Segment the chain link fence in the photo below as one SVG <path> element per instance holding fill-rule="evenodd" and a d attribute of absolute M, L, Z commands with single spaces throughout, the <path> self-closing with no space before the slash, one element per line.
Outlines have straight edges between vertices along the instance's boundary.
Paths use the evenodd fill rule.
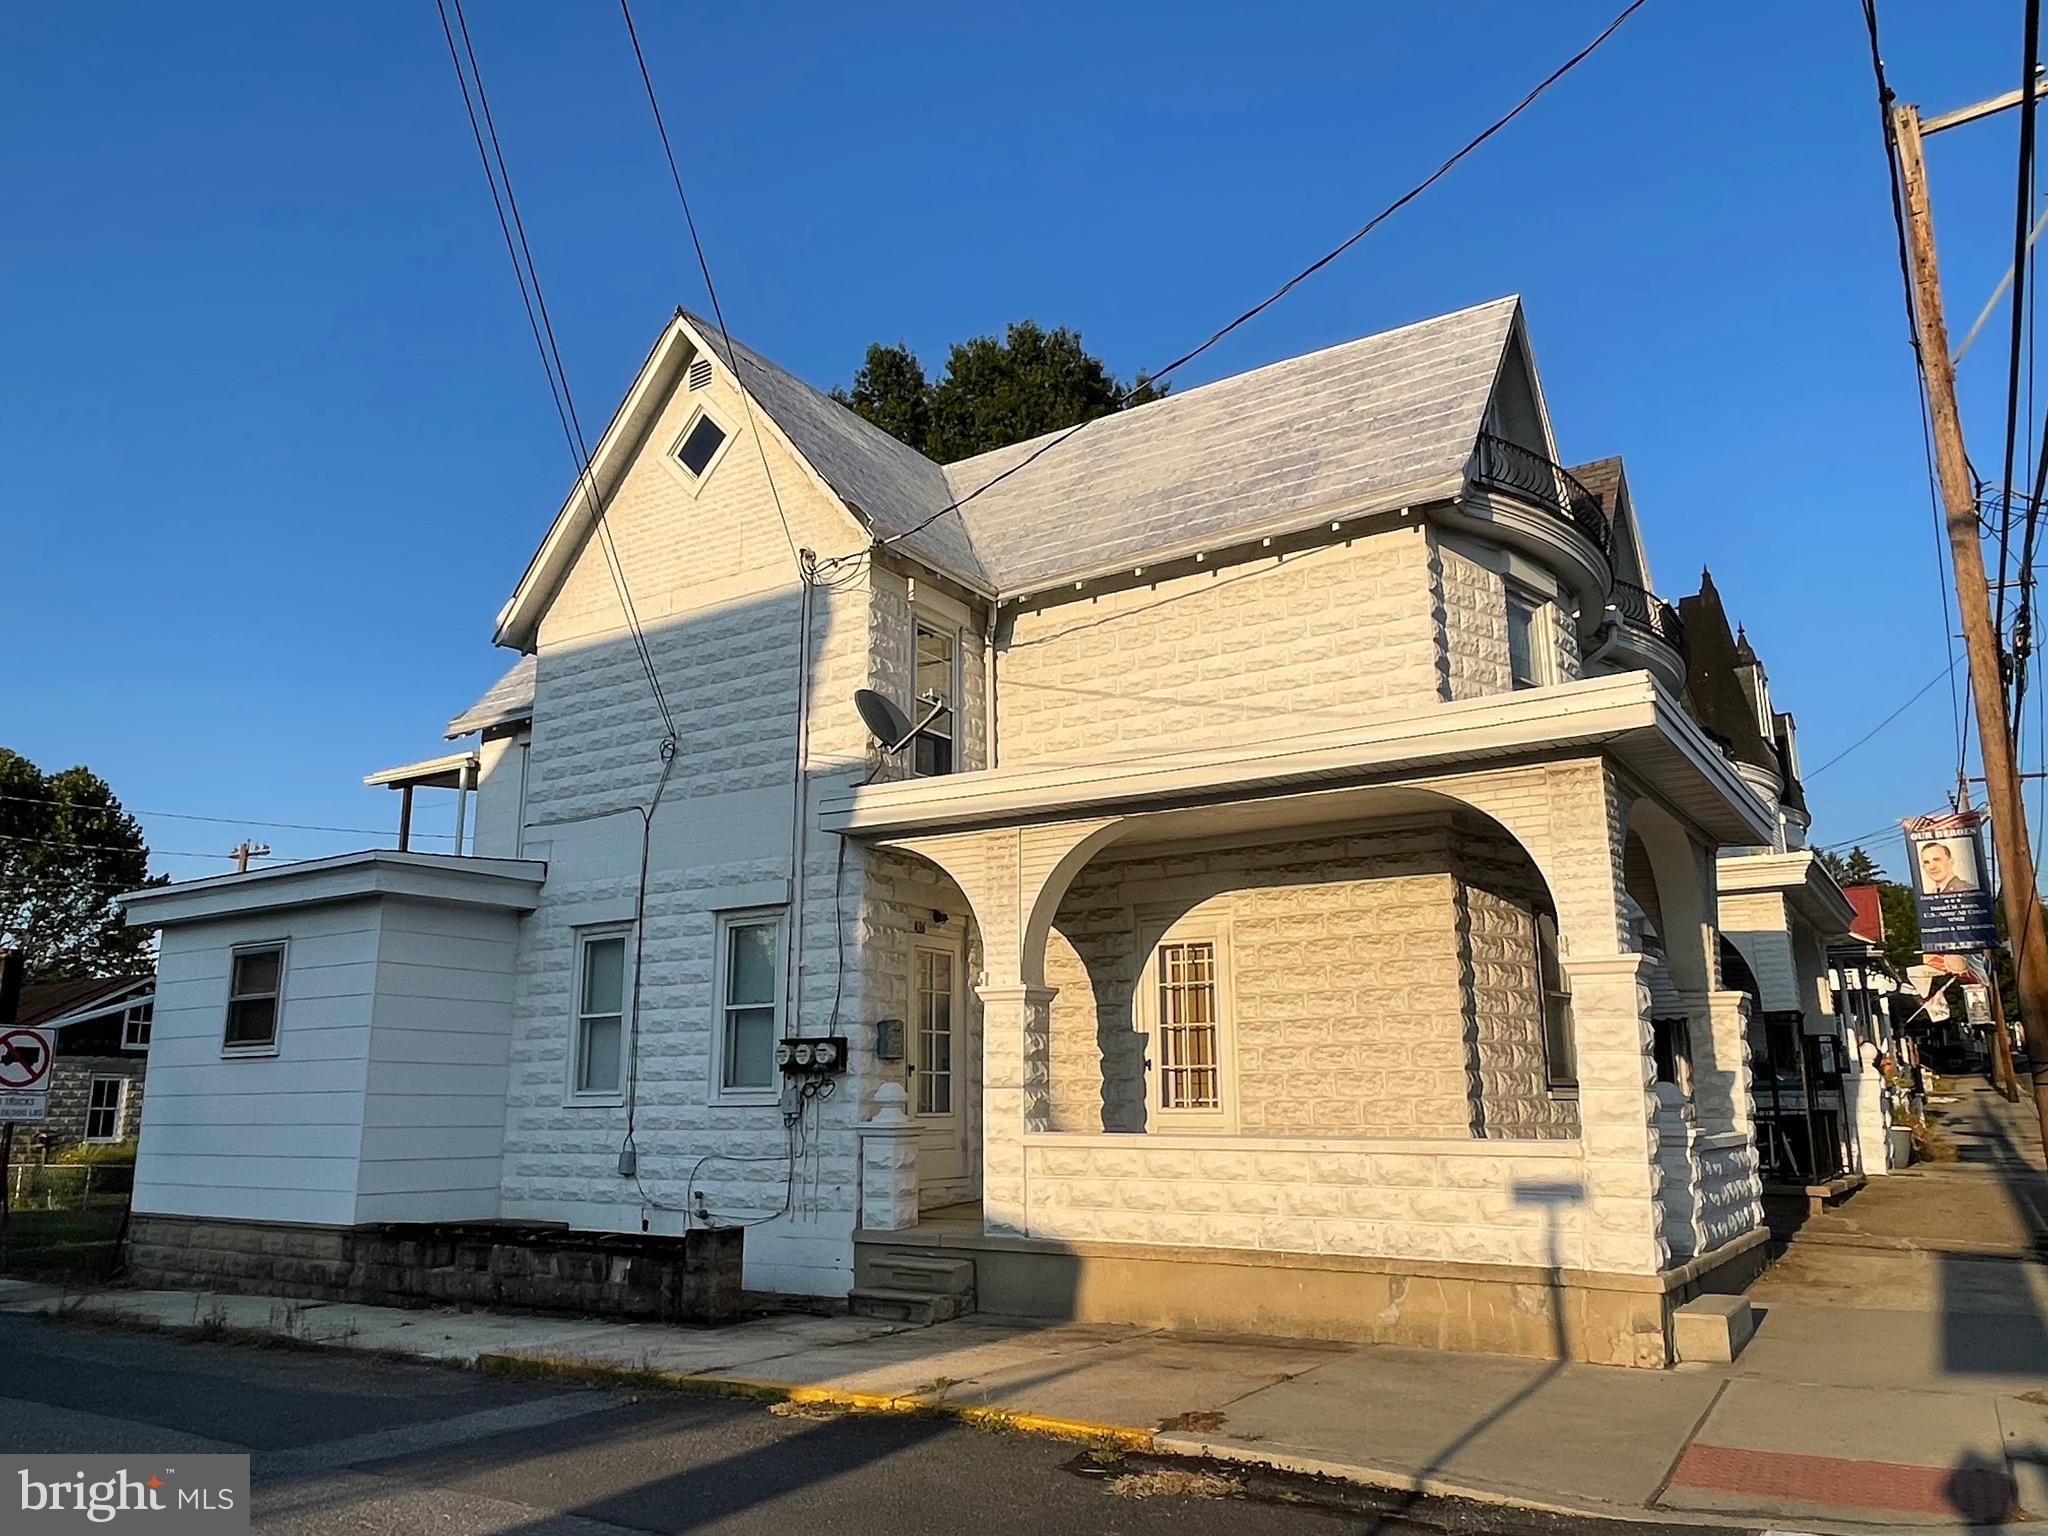
<path fill-rule="evenodd" d="M 7 1193 L 9 1206 L 16 1211 L 43 1210 L 83 1210 L 90 1206 L 124 1201 L 132 1191 L 134 1172 L 132 1164 L 16 1164 L 7 1170 Z"/>

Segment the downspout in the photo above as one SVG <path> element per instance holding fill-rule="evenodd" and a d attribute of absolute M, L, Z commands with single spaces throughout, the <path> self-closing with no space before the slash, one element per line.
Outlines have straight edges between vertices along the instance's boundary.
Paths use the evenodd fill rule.
<path fill-rule="evenodd" d="M 801 582 L 796 714 L 796 739 L 792 797 L 793 819 L 791 843 L 792 868 L 785 992 L 788 1002 L 786 1021 L 794 1034 L 804 1034 L 802 1015 L 802 964 L 806 844 L 808 728 L 808 692 L 813 586 L 810 573 L 817 557 L 807 549 L 799 552 Z"/>
<path fill-rule="evenodd" d="M 996 636 L 1000 598 L 994 598 L 990 601 L 984 635 L 984 698 L 985 768 L 994 770 L 998 765 L 997 730 L 998 726 Z"/>

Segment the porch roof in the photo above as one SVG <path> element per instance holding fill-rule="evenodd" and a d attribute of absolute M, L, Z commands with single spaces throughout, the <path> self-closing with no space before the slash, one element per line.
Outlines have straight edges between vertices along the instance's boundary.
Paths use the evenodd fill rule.
<path fill-rule="evenodd" d="M 840 788 L 820 795 L 820 824 L 827 830 L 866 837 L 1053 820 L 1112 809 L 1158 809 L 1373 784 L 1392 784 L 1576 750 L 1604 751 L 1654 787 L 1669 803 L 1721 844 L 1745 845 L 1768 841 L 1775 829 L 1770 812 L 1668 690 L 1647 672 L 1631 672 L 1491 697 L 1429 706 L 1406 716 L 1249 744 L 1085 761 L 1037 762 L 1013 768 Z"/>
<path fill-rule="evenodd" d="M 1717 887 L 1720 894 L 1776 893 L 1784 897 L 1801 916 L 1810 922 L 1829 940 L 1846 933 L 1857 914 L 1854 906 L 1814 851 L 1797 850 L 1783 853 L 1726 855 L 1717 860 Z"/>

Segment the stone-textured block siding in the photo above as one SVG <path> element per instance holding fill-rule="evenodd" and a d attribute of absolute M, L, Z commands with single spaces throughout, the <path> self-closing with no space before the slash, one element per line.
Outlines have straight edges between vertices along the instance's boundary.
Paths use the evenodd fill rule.
<path fill-rule="evenodd" d="M 1582 1208 L 1561 1197 L 1580 1176 L 1576 1146 L 1549 1143 L 1541 1152 L 1507 1146 L 1450 1150 L 1409 1142 L 1188 1138 L 1063 1137 L 1055 1134 L 1029 1138 L 1026 1145 L 1031 1235 L 1038 1237 L 1442 1261 L 1583 1267 Z"/>
<path fill-rule="evenodd" d="M 1437 652 L 1427 540 L 1417 524 L 1307 550 L 1091 593 L 1064 592 L 1005 612 L 997 659 L 999 761 L 1005 768 L 1040 759 L 1218 744 L 1341 726 L 1439 698 Z"/>
<path fill-rule="evenodd" d="M 1504 578 L 1432 537 L 1432 572 L 1437 600 L 1436 616 L 1442 637 L 1439 648 L 1442 698 L 1462 700 L 1508 692 L 1512 687 L 1507 634 L 1506 592 Z"/>
<path fill-rule="evenodd" d="M 501 1200 L 505 1215 L 625 1232 L 681 1232 L 696 1196 L 719 1217 L 770 1220 L 748 1232 L 749 1285 L 833 1295 L 849 1286 L 858 1172 L 854 1131 L 874 1082 L 871 1008 L 862 974 L 867 867 L 863 851 L 815 831 L 804 840 L 802 869 L 792 869 L 794 808 L 828 781 L 867 771 L 871 749 L 851 696 L 878 679 L 872 579 L 809 594 L 809 685 L 801 734 L 796 683 L 805 605 L 791 542 L 830 557 L 863 547 L 865 536 L 771 435 L 765 443 L 773 487 L 724 369 L 707 392 L 677 392 L 658 413 L 606 516 L 677 727 L 680 750 L 650 836 L 641 957 L 634 1141 L 638 1176 L 617 1172 L 629 1124 L 624 1106 L 565 1104 L 576 929 L 633 916 L 644 809 L 659 777 L 662 725 L 600 548 L 586 544 L 541 623 L 527 815 L 527 852 L 551 865 L 541 906 L 523 924 Z M 855 1068 L 806 1109 L 799 1154 L 778 1105 L 723 1103 L 714 1083 L 716 924 L 721 909 L 782 904 L 799 881 L 804 905 L 788 987 L 787 1031 L 848 1035 Z M 698 493 L 661 461 L 698 404 L 707 401 L 734 437 Z"/>
<path fill-rule="evenodd" d="M 872 1019 L 895 1018 L 906 1022 L 906 1061 L 876 1064 L 877 1082 L 887 1077 L 904 1083 L 914 1110 L 916 1089 L 907 1067 L 916 1050 L 917 1019 L 912 1004 L 912 949 L 919 938 L 951 948 L 959 965 L 953 1026 L 953 1096 L 966 1155 L 967 1170 L 960 1179 L 939 1180 L 928 1158 L 920 1180 L 922 1203 L 928 1207 L 971 1198 L 974 1192 L 973 1168 L 979 1159 L 982 1099 L 981 1006 L 971 983 L 983 970 L 982 942 L 966 899 L 951 879 L 927 861 L 884 850 L 866 852 L 867 876 L 857 922 L 858 954 L 848 954 L 865 987 L 860 1042 L 873 1048 L 865 1030 Z M 922 1144 L 935 1145 L 946 1139 L 940 1127 L 930 1127 Z M 936 922 L 934 913 L 946 913 L 945 923 Z"/>
<path fill-rule="evenodd" d="M 1466 831 L 1441 817 L 1427 823 L 1249 845 L 1108 852 L 1081 871 L 1061 905 L 1047 949 L 1047 980 L 1056 988 L 1050 1054 L 1053 1129 L 1146 1131 L 1145 1040 L 1135 993 L 1147 952 L 1163 925 L 1178 916 L 1227 924 L 1223 1006 L 1235 1025 L 1235 1126 L 1246 1133 L 1430 1136 L 1570 1137 L 1577 1128 L 1572 1106 L 1546 1090 L 1530 909 L 1541 884 L 1525 855 L 1498 831 Z"/>
<path fill-rule="evenodd" d="M 1543 998 L 1534 940 L 1534 913 L 1547 899 L 1540 874 L 1517 843 L 1497 829 L 1460 822 L 1453 845 L 1459 892 L 1462 952 L 1466 969 L 1466 1003 L 1481 1113 L 1477 1130 L 1486 1137 L 1506 1140 L 1576 1136 L 1578 1129 L 1577 1103 L 1550 1090 L 1543 1027 Z"/>
<path fill-rule="evenodd" d="M 60 1031 L 56 1064 L 52 1073 L 45 1120 L 39 1127 L 25 1127 L 17 1136 L 17 1142 L 37 1131 L 46 1134 L 51 1145 L 61 1146 L 84 1140 L 93 1078 L 120 1077 L 127 1081 L 115 1139 L 130 1140 L 138 1134 L 142 1109 L 146 1058 L 142 1055 L 65 1057 Z"/>
<path fill-rule="evenodd" d="M 1748 1133 L 1726 1133 L 1702 1140 L 1696 1149 L 1700 1181 L 1696 1196 L 1700 1228 L 1708 1251 L 1760 1226 L 1762 1187 L 1756 1144 Z"/>

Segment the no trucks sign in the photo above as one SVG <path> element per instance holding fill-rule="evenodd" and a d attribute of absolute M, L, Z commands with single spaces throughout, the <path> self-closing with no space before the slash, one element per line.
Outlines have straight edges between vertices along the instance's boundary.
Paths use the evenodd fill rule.
<path fill-rule="evenodd" d="M 44 1121 L 55 1047 L 49 1031 L 23 1027 L 0 1028 L 0 1123 L 39 1123 Z"/>

